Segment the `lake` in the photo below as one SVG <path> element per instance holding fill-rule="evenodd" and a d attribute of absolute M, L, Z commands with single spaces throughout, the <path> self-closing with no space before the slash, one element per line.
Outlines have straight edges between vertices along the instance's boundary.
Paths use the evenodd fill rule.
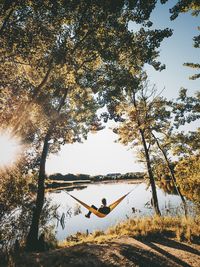
<path fill-rule="evenodd" d="M 47 199 L 51 199 L 52 204 L 59 205 L 58 212 L 60 219 L 62 216 L 62 222 L 55 220 L 53 224 L 56 224 L 56 236 L 57 240 L 64 240 L 65 238 L 78 232 L 88 232 L 90 233 L 96 230 L 105 230 L 111 226 L 113 226 L 120 222 L 130 218 L 147 215 L 151 215 L 154 213 L 150 205 L 151 195 L 151 189 L 144 183 L 135 183 L 126 181 L 119 182 L 89 184 L 83 189 L 75 189 L 69 193 L 78 198 L 89 205 L 93 205 L 100 207 L 102 198 L 106 198 L 108 205 L 110 204 L 131 190 L 133 190 L 113 211 L 104 218 L 98 218 L 93 213 L 89 219 L 84 216 L 89 211 L 81 205 L 67 194 L 65 190 L 47 193 Z M 157 191 L 160 209 L 163 215 L 169 212 L 175 214 L 180 211 L 180 207 L 181 201 L 179 196 L 167 194 L 157 187 Z M 132 208 L 137 209 L 134 213 Z"/>

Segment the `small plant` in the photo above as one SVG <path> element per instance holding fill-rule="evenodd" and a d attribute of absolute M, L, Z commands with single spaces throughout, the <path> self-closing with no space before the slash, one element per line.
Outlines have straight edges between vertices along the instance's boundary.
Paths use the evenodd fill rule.
<path fill-rule="evenodd" d="M 149 236 L 154 237 L 163 236 L 170 237 L 175 237 L 179 241 L 185 240 L 190 241 L 200 236 L 200 217 L 192 218 L 170 217 L 162 217 L 157 216 L 153 217 L 147 217 L 131 219 L 120 223 L 115 226 L 110 228 L 106 232 L 98 230 L 93 233 L 89 235 L 82 233 L 78 233 L 74 236 L 67 238 L 67 240 L 59 244 L 62 247 L 69 246 L 81 243 L 90 242 L 101 243 L 122 236 L 140 237 L 144 238 Z"/>
<path fill-rule="evenodd" d="M 94 238 L 105 235 L 105 233 L 103 231 L 97 230 L 93 233 L 93 236 Z"/>

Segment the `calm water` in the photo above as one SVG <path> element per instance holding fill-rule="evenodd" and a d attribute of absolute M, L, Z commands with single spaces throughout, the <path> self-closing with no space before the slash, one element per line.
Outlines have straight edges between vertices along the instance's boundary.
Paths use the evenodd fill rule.
<path fill-rule="evenodd" d="M 63 218 L 64 226 L 57 220 L 54 222 L 57 226 L 57 232 L 56 236 L 58 240 L 63 240 L 68 236 L 80 232 L 92 232 L 95 230 L 104 230 L 128 218 L 133 218 L 138 216 L 149 215 L 153 214 L 153 211 L 150 207 L 151 191 L 145 183 L 135 184 L 124 182 L 119 183 L 97 184 L 90 184 L 85 188 L 81 190 L 75 190 L 69 193 L 90 205 L 94 204 L 98 208 L 101 204 L 101 200 L 104 196 L 107 200 L 107 203 L 110 204 L 131 190 L 134 189 L 113 211 L 104 218 L 99 218 L 92 214 L 89 220 L 85 215 L 88 211 L 67 194 L 65 190 L 60 191 L 47 194 L 47 198 L 52 200 L 52 204 L 60 205 L 58 209 L 58 212 L 60 219 L 63 214 Z M 181 202 L 180 197 L 173 195 L 169 195 L 165 193 L 160 189 L 157 190 L 160 208 L 162 213 L 166 213 L 168 208 L 172 213 L 176 213 L 180 206 Z M 132 207 L 136 209 L 136 213 L 133 213 Z"/>

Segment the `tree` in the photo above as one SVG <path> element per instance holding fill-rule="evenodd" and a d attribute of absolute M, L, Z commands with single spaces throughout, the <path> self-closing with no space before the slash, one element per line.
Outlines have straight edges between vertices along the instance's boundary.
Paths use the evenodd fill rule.
<path fill-rule="evenodd" d="M 178 159 L 175 165 L 174 171 L 177 179 L 177 183 L 181 191 L 185 197 L 195 203 L 199 206 L 200 201 L 199 196 L 200 185 L 199 180 L 199 167 L 200 137 L 200 130 L 199 128 L 195 131 L 190 131 L 187 133 L 182 132 L 174 133 L 171 137 L 173 145 L 172 148 L 172 152 Z"/>
<path fill-rule="evenodd" d="M 174 115 L 174 127 L 178 129 L 180 127 L 188 123 L 190 123 L 199 120 L 200 116 L 200 94 L 198 90 L 194 95 L 195 96 L 189 96 L 186 88 L 181 88 L 179 92 L 179 96 L 172 104 L 172 111 Z"/>
<path fill-rule="evenodd" d="M 150 89 L 146 79 L 145 75 L 135 89 L 134 87 L 129 95 L 124 97 L 124 99 L 116 108 L 117 113 L 121 116 L 123 120 L 115 131 L 119 136 L 119 141 L 125 145 L 129 144 L 133 147 L 139 146 L 139 153 L 141 158 L 145 160 L 146 165 L 151 187 L 152 193 L 152 198 L 153 206 L 157 215 L 161 215 L 158 202 L 155 183 L 155 179 L 153 170 L 151 154 L 152 136 L 153 130 L 160 130 L 165 127 L 166 121 L 170 116 L 169 112 L 165 109 L 166 101 L 155 95 L 155 88 Z"/>
<path fill-rule="evenodd" d="M 145 95 L 145 90 L 143 87 L 145 78 L 142 74 L 143 68 L 145 63 L 152 65 L 157 70 L 162 70 L 166 67 L 156 60 L 159 53 L 157 49 L 164 38 L 171 36 L 172 31 L 168 29 L 160 30 L 152 30 L 148 28 L 144 28 L 143 24 L 138 32 L 130 32 L 125 41 L 121 40 L 123 44 L 115 61 L 111 63 L 105 77 L 102 77 L 102 81 L 98 81 L 106 89 L 100 93 L 99 97 L 102 102 L 106 103 L 108 111 L 101 115 L 103 116 L 105 122 L 109 119 L 113 119 L 116 121 L 121 122 L 121 128 L 114 130 L 119 134 L 121 143 L 127 144 L 135 139 L 143 146 L 149 177 L 152 189 L 153 203 L 156 213 L 160 215 L 154 179 L 151 167 L 148 145 L 144 128 L 143 130 L 145 117 L 142 103 L 139 98 Z M 145 26 L 146 27 L 151 27 L 152 23 L 148 21 Z M 133 117 L 131 114 L 132 111 Z"/>
<path fill-rule="evenodd" d="M 198 16 L 200 12 L 200 5 L 198 0 L 179 0 L 174 6 L 174 7 L 170 9 L 171 17 L 172 20 L 176 19 L 180 13 L 184 13 L 190 11 L 192 12 L 192 16 Z"/>
<path fill-rule="evenodd" d="M 26 157 L 23 157 L 23 162 L 18 162 L 15 166 L 4 169 L 0 172 L 1 177 L 0 194 L 0 230 L 1 248 L 1 252 L 6 253 L 12 249 L 17 239 L 20 243 L 20 245 L 23 245 L 26 238 L 31 221 L 32 212 L 34 208 L 35 198 L 35 193 L 37 189 L 37 174 L 27 174 L 24 169 L 28 167 L 25 165 L 29 163 L 26 161 Z M 45 199 L 40 221 L 40 226 L 47 234 L 51 229 L 49 223 L 52 219 L 56 217 L 56 211 L 57 207 L 51 205 L 49 200 Z"/>
<path fill-rule="evenodd" d="M 163 142 L 161 145 L 160 138 L 156 137 L 154 133 L 152 131 L 151 134 L 158 148 L 162 153 L 162 155 L 165 161 L 165 163 L 169 171 L 170 175 L 170 177 L 176 190 L 176 191 L 180 197 L 182 201 L 184 209 L 185 214 L 186 218 L 188 214 L 187 206 L 186 202 L 182 193 L 177 185 L 174 169 L 174 165 L 171 161 L 169 157 L 170 148 L 166 144 L 166 143 L 167 142 Z M 161 132 L 163 134 L 167 135 L 166 131 L 165 133 Z M 169 140 L 169 136 L 167 139 Z M 170 131 L 167 132 L 170 133 Z M 164 147 L 163 144 L 163 143 L 164 143 Z"/>
<path fill-rule="evenodd" d="M 175 130 L 180 128 L 179 127 L 190 123 L 199 119 L 199 93 L 193 96 L 187 96 L 187 89 L 181 89 L 179 93 L 179 97 L 174 101 L 168 101 L 167 109 L 170 111 L 170 115 L 168 123 L 156 133 L 152 131 L 152 136 L 155 142 L 162 153 L 165 160 L 166 165 L 170 172 L 171 177 L 177 192 L 180 196 L 182 200 L 186 217 L 187 215 L 187 206 L 184 197 L 185 195 L 187 198 L 187 195 L 180 184 L 180 178 L 178 182 L 179 173 L 176 171 L 176 165 L 179 164 L 179 160 L 181 160 L 184 158 L 188 158 L 188 161 L 191 155 L 199 153 L 199 130 L 192 132 L 187 133 L 183 131 L 179 131 Z M 176 156 L 178 163 L 171 157 Z M 184 183 L 184 180 L 181 181 Z"/>
<path fill-rule="evenodd" d="M 177 192 L 181 198 L 184 206 L 185 214 L 187 217 L 187 206 L 184 198 L 184 194 L 179 183 L 177 183 L 177 172 L 175 172 L 176 161 L 174 160 L 172 156 L 176 156 L 180 159 L 182 157 L 195 152 L 197 150 L 198 152 L 198 141 L 196 144 L 198 134 L 198 130 L 194 132 L 189 132 L 189 135 L 183 131 L 180 132 L 178 129 L 182 126 L 198 120 L 199 118 L 199 95 L 198 91 L 194 96 L 188 96 L 186 89 L 182 88 L 179 93 L 179 97 L 174 101 L 168 101 L 167 108 L 171 115 L 170 116 L 168 121 L 165 125 L 165 127 L 156 132 L 152 132 L 152 136 L 155 142 L 162 153 L 171 175 L 172 180 Z"/>
<path fill-rule="evenodd" d="M 0 194 L 0 236 L 2 243 L 2 251 L 7 248 L 9 249 L 12 246 L 16 239 L 23 238 L 27 233 L 27 228 L 30 222 L 28 219 L 31 214 L 31 209 L 34 197 L 33 191 L 29 189 L 34 187 L 35 181 L 32 175 L 24 175 L 24 165 L 19 162 L 14 167 L 7 169 L 3 169 L 0 173 L 1 177 Z M 24 160 L 25 163 L 25 157 Z"/>
<path fill-rule="evenodd" d="M 152 167 L 154 175 L 156 180 L 156 184 L 163 190 L 168 194 L 177 194 L 177 191 L 171 178 L 171 175 L 168 167 L 164 158 L 163 157 L 162 153 L 155 147 L 154 151 L 151 156 L 152 156 Z M 174 164 L 171 163 L 172 167 L 174 167 Z"/>
<path fill-rule="evenodd" d="M 187 157 L 185 157 L 178 161 L 178 162 L 175 169 L 177 180 L 178 185 L 179 185 L 181 190 L 186 197 L 194 202 L 199 206 L 200 204 L 200 166 L 199 153 L 196 155 L 191 155 Z"/>

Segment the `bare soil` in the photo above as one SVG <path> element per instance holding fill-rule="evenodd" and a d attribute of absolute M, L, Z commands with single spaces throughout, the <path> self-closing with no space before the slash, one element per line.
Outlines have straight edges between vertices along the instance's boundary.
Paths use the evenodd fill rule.
<path fill-rule="evenodd" d="M 198 240 L 192 244 L 178 241 L 174 239 L 161 237 L 162 238 L 143 238 L 121 237 L 121 238 L 100 244 L 88 243 L 81 244 L 70 247 L 55 250 L 42 253 L 23 254 L 17 257 L 15 266 L 18 267 L 52 267 L 50 266 L 59 267 L 109 267 L 113 266 L 120 267 L 133 267 L 137 266 L 146 267 L 156 267 L 160 266 L 165 267 L 181 267 L 179 266 L 187 267 L 191 266 L 196 267 L 200 267 L 200 240 Z"/>

